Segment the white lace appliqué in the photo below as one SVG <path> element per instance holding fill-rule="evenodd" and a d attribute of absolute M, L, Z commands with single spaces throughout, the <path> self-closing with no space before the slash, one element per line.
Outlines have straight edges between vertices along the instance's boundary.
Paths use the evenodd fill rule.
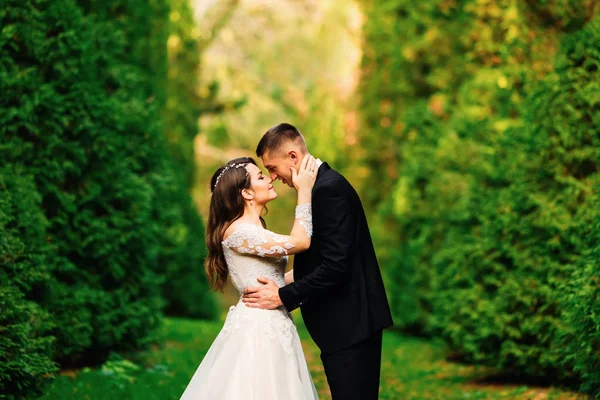
<path fill-rule="evenodd" d="M 222 242 L 224 253 L 232 282 L 241 295 L 246 287 L 258 285 L 257 277 L 266 277 L 276 282 L 280 287 L 284 285 L 284 272 L 288 260 L 287 253 L 294 245 L 286 242 L 287 237 L 278 235 L 259 226 L 240 222 L 232 234 Z"/>
<path fill-rule="evenodd" d="M 290 314 L 284 310 L 279 309 L 273 310 L 252 310 L 252 313 L 247 313 L 244 306 L 230 306 L 223 329 L 223 335 L 228 336 L 243 327 L 247 329 L 249 325 L 256 324 L 257 328 L 262 330 L 263 334 L 273 340 L 277 340 L 288 355 L 293 354 L 293 343 L 294 337 L 297 331 Z"/>
<path fill-rule="evenodd" d="M 312 213 L 312 207 L 310 203 L 305 204 L 297 205 L 295 211 L 295 218 L 300 219 L 300 223 L 306 231 L 308 238 L 312 237 L 313 232 Z"/>
<path fill-rule="evenodd" d="M 221 243 L 225 246 L 234 249 L 238 252 L 244 254 L 254 254 L 263 257 L 267 255 L 287 255 L 289 250 L 296 246 L 286 241 L 286 237 L 276 234 L 261 227 L 249 224 L 240 224 L 240 227 Z"/>

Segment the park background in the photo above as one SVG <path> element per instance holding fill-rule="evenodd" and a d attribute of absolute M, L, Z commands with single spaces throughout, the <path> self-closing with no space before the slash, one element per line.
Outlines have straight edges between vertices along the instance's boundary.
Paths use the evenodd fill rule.
<path fill-rule="evenodd" d="M 359 192 L 368 214 L 396 325 L 384 335 L 381 399 L 600 399 L 600 2 L 593 0 L 358 0 L 3 0 L 0 11 L 0 399 L 178 399 L 221 326 L 226 311 L 237 295 L 229 288 L 224 295 L 210 293 L 203 272 L 204 224 L 210 199 L 208 181 L 215 169 L 231 158 L 254 154 L 255 145 L 266 128 L 283 121 L 295 124 L 305 135 L 311 152 L 345 174 Z M 290 189 L 276 184 L 281 197 L 270 205 L 266 220 L 271 229 L 284 232 L 291 227 L 295 197 Z M 294 314 L 321 398 L 329 398 L 318 356 L 298 313 Z"/>

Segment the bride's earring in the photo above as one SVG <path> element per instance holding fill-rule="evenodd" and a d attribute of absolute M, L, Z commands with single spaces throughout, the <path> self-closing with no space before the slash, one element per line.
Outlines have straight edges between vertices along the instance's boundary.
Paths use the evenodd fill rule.
<path fill-rule="evenodd" d="M 254 204 L 254 201 L 252 200 L 251 199 L 250 203 L 253 207 Z"/>

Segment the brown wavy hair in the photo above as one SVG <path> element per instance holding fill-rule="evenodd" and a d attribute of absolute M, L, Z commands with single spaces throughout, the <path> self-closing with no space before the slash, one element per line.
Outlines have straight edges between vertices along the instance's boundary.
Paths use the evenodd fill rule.
<path fill-rule="evenodd" d="M 211 197 L 207 227 L 206 240 L 208 255 L 205 262 L 205 270 L 212 289 L 222 291 L 227 280 L 228 270 L 222 246 L 224 235 L 229 226 L 243 215 L 245 207 L 245 202 L 241 194 L 242 189 L 249 189 L 251 184 L 251 178 L 244 166 L 251 164 L 257 165 L 254 159 L 247 157 L 232 159 L 216 171 L 211 180 Z M 265 227 L 265 223 L 261 216 L 261 222 Z M 229 168 L 223 173 L 225 168 Z"/>

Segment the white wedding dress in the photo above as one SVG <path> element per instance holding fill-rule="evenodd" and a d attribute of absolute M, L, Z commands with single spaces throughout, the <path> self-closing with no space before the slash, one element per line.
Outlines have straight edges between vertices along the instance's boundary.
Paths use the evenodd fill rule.
<path fill-rule="evenodd" d="M 241 298 L 237 305 L 231 306 L 224 325 L 191 380 L 180 400 L 313 400 L 318 398 L 303 352 L 296 328 L 289 312 L 283 307 L 271 311 L 246 307 Z M 241 295 L 246 287 L 259 285 L 256 278 L 267 277 L 277 283 L 280 287 L 284 285 L 284 272 L 288 261 L 287 252 L 294 245 L 288 244 L 288 237 L 276 234 L 259 226 L 246 223 L 238 223 L 236 229 L 223 243 L 224 253 L 232 283 Z"/>

